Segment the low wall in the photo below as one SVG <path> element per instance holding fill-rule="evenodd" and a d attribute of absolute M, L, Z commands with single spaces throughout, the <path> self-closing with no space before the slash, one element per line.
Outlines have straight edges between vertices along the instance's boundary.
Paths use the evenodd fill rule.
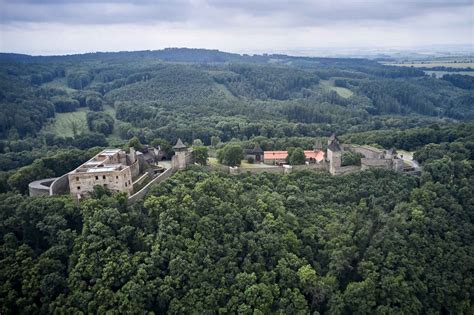
<path fill-rule="evenodd" d="M 317 171 L 328 171 L 329 169 L 328 164 L 326 163 L 318 163 L 320 164 L 315 163 L 317 164 L 301 165 L 294 165 L 293 167 L 293 171 L 302 171 L 306 170 Z"/>
<path fill-rule="evenodd" d="M 226 173 L 229 173 L 229 168 L 228 166 L 220 165 L 209 165 L 205 166 L 205 168 L 210 171 L 218 171 Z"/>
<path fill-rule="evenodd" d="M 165 171 L 158 176 L 153 179 L 146 185 L 140 190 L 128 198 L 128 204 L 132 204 L 144 198 L 147 193 L 152 185 L 157 184 L 169 178 L 175 171 L 175 169 L 171 168 Z"/>
<path fill-rule="evenodd" d="M 244 168 L 240 168 L 232 174 L 243 174 L 247 173 L 254 174 L 266 173 L 281 174 L 285 174 L 285 168 L 280 166 L 281 167 L 264 167 Z M 289 172 L 300 171 L 327 171 L 329 166 L 325 163 L 320 164 L 298 165 L 292 166 L 292 170 Z M 220 165 L 208 165 L 207 168 L 212 171 L 220 171 L 226 173 L 230 173 L 228 166 Z"/>
<path fill-rule="evenodd" d="M 149 178 L 150 177 L 151 177 L 149 173 L 146 173 L 144 174 L 139 178 L 133 182 L 133 186 L 135 190 L 135 186 L 143 184 L 143 182 Z"/>
<path fill-rule="evenodd" d="M 49 191 L 49 196 L 63 194 L 68 192 L 69 190 L 69 183 L 68 174 L 66 173 L 60 177 L 55 180 L 54 181 L 51 185 Z"/>
<path fill-rule="evenodd" d="M 366 158 L 371 159 L 377 159 L 382 157 L 383 155 L 383 151 L 379 150 L 379 149 L 366 146 L 352 146 L 351 150 L 354 152 L 360 153 L 364 155 Z"/>
<path fill-rule="evenodd" d="M 268 173 L 279 174 L 283 174 L 284 172 L 284 168 L 282 167 L 268 167 L 266 168 L 239 168 L 239 169 L 238 173 L 243 174 L 248 173 L 255 174 Z"/>
<path fill-rule="evenodd" d="M 361 169 L 364 170 L 370 168 L 392 168 L 392 160 L 390 159 L 372 159 L 362 158 L 361 161 Z"/>
<path fill-rule="evenodd" d="M 47 179 L 43 179 L 31 182 L 28 186 L 29 192 L 29 196 L 49 196 L 50 192 L 50 188 L 51 184 L 58 178 L 49 178 Z"/>
<path fill-rule="evenodd" d="M 358 171 L 362 168 L 360 166 L 352 165 L 348 166 L 344 166 L 336 169 L 334 174 L 332 175 L 341 175 L 357 171 Z"/>

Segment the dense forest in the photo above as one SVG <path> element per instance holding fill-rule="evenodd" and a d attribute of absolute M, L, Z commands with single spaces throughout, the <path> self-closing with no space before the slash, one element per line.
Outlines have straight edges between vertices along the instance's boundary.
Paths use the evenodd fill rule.
<path fill-rule="evenodd" d="M 410 313 L 467 313 L 472 312 L 474 211 L 472 160 L 444 155 L 423 164 L 425 170 L 420 178 L 384 171 L 369 171 L 338 177 L 323 173 L 300 172 L 289 175 L 241 175 L 237 177 L 195 169 L 180 173 L 154 189 L 141 204 L 129 208 L 124 195 L 109 196 L 103 191 L 78 206 L 66 197 L 28 198 L 12 193 L 1 195 L 1 290 L 2 313 L 46 313 L 54 311 L 64 313 L 102 313 L 112 310 L 121 313 L 220 313 L 263 314 L 268 313 L 305 314 L 314 312 L 336 314 Z"/>
<path fill-rule="evenodd" d="M 124 52 L 42 57 L 0 53 L 0 314 L 90 313 L 251 314 L 471 314 L 473 309 L 474 258 L 474 93 L 472 77 L 451 73 L 437 79 L 416 68 L 388 66 L 366 59 L 295 57 L 283 55 L 243 55 L 200 49 L 167 49 L 159 51 Z M 88 200 L 76 204 L 69 196 L 27 197 L 29 183 L 37 179 L 60 176 L 81 164 L 105 147 L 124 147 L 159 144 L 170 158 L 177 137 L 206 151 L 200 163 L 205 165 L 208 145 L 224 161 L 226 150 L 252 149 L 257 142 L 263 150 L 312 149 L 317 138 L 324 142 L 334 131 L 343 142 L 410 151 L 424 169 L 419 177 L 379 169 L 337 177 L 321 172 L 296 172 L 291 174 L 229 175 L 194 166 L 153 187 L 143 201 L 131 206 L 124 195 L 97 189 Z M 343 163 L 353 164 L 361 156 L 345 156 Z"/>

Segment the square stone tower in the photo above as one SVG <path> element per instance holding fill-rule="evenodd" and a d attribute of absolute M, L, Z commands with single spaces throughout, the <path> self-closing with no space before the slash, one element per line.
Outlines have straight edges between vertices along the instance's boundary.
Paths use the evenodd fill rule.
<path fill-rule="evenodd" d="M 180 138 L 176 141 L 178 142 L 173 146 L 173 150 L 175 151 L 175 155 L 172 159 L 172 167 L 181 170 L 186 168 L 186 155 L 188 151 L 186 145 L 184 145 L 184 144 Z"/>
<path fill-rule="evenodd" d="M 335 174 L 337 173 L 341 166 L 342 155 L 342 151 L 339 142 L 335 136 L 334 136 L 332 140 L 330 142 L 328 146 L 327 153 L 327 157 L 329 161 L 330 165 L 330 173 L 334 175 Z"/>

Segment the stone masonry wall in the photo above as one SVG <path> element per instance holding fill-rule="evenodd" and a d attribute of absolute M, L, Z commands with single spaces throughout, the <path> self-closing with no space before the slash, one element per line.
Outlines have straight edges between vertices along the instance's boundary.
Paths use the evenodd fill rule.
<path fill-rule="evenodd" d="M 172 168 L 170 168 L 153 179 L 146 185 L 140 190 L 128 198 L 128 202 L 129 204 L 133 204 L 137 202 L 139 200 L 143 199 L 148 192 L 151 186 L 155 184 L 159 183 L 169 178 L 176 170 Z"/>

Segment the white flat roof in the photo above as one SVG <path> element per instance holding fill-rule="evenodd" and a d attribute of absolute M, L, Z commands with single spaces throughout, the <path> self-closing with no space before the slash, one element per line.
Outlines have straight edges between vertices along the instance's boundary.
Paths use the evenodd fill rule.
<path fill-rule="evenodd" d="M 87 169 L 86 173 L 87 172 L 109 172 L 114 171 L 119 169 L 116 167 L 101 167 L 99 168 L 91 168 Z"/>
<path fill-rule="evenodd" d="M 100 152 L 88 161 L 69 173 L 70 174 L 87 173 L 106 172 L 110 172 L 120 170 L 129 166 L 124 164 L 116 163 L 112 164 L 108 163 L 110 161 L 110 157 L 117 154 L 123 150 L 118 148 L 116 149 L 106 149 Z"/>

